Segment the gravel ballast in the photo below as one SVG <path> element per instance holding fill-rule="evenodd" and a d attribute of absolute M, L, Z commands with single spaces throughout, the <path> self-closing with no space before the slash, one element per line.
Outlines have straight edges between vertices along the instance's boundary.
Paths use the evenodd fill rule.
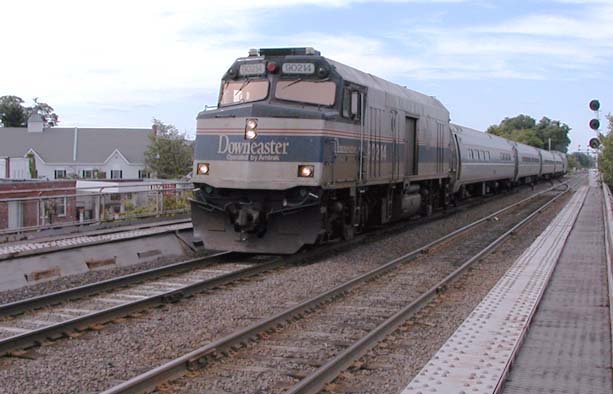
<path fill-rule="evenodd" d="M 527 188 L 520 192 L 485 203 L 478 208 L 465 211 L 451 217 L 391 236 L 374 244 L 366 244 L 345 253 L 325 259 L 318 264 L 306 265 L 276 272 L 205 295 L 194 297 L 177 304 L 149 311 L 140 317 L 107 327 L 100 332 L 89 332 L 74 340 L 61 340 L 51 346 L 44 346 L 32 352 L 32 359 L 4 359 L 0 361 L 0 393 L 77 393 L 101 391 L 235 330 L 250 324 L 379 265 L 498 209 L 533 193 Z M 546 189 L 550 184 L 540 184 L 537 189 Z"/>
<path fill-rule="evenodd" d="M 515 261 L 549 224 L 571 196 L 565 196 L 515 235 L 506 241 L 493 252 L 482 259 L 419 314 L 401 326 L 391 335 L 353 364 L 349 370 L 344 372 L 321 393 L 335 393 L 358 392 L 362 394 L 395 394 L 401 392 L 418 373 L 468 316 Z"/>
<path fill-rule="evenodd" d="M 365 335 L 403 307 L 443 279 L 467 260 L 540 206 L 549 198 L 542 197 L 498 216 L 496 220 L 487 222 L 456 239 L 448 241 L 445 245 L 430 249 L 428 253 L 415 260 L 402 265 L 387 274 L 363 284 L 341 299 L 321 308 L 299 321 L 276 333 L 267 335 L 265 339 L 247 349 L 239 350 L 235 356 L 224 359 L 173 383 L 169 389 L 173 393 L 189 394 L 207 392 L 257 392 L 275 394 L 283 393 L 303 377 Z"/>

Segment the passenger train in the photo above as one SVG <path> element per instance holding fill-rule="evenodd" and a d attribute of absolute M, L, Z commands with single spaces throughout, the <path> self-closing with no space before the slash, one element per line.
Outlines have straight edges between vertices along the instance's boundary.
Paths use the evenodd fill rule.
<path fill-rule="evenodd" d="M 208 249 L 261 253 L 292 254 L 303 246 L 336 239 L 349 239 L 369 226 L 382 224 L 420 214 L 429 215 L 434 210 L 470 196 L 482 195 L 522 184 L 563 175 L 567 170 L 566 154 L 543 150 L 451 123 L 448 109 L 436 98 L 413 91 L 325 57 L 312 48 L 250 49 L 249 56 L 237 59 L 223 76 L 217 108 L 198 113 L 193 180 L 196 193 L 191 201 L 194 230 Z"/>

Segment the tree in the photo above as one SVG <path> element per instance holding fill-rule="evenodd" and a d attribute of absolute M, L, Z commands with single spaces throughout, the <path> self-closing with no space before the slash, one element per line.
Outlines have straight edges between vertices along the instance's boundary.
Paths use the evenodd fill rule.
<path fill-rule="evenodd" d="M 543 149 L 548 149 L 548 142 L 551 137 L 551 149 L 563 152 L 567 152 L 567 148 L 570 143 L 570 139 L 568 138 L 569 126 L 563 123 L 544 117 L 538 122 L 529 116 L 522 114 L 512 118 L 506 118 L 498 125 L 493 125 L 488 128 L 487 132 L 496 135 L 515 141 L 537 147 Z"/>
<path fill-rule="evenodd" d="M 37 113 L 42 116 L 45 122 L 51 127 L 56 126 L 59 122 L 59 118 L 57 114 L 55 114 L 53 107 L 52 107 L 46 103 L 38 101 L 38 98 L 34 98 L 33 100 L 35 104 L 34 106 L 30 108 L 30 113 Z"/>
<path fill-rule="evenodd" d="M 4 127 L 23 127 L 27 124 L 28 114 L 26 109 L 23 105 L 24 101 L 19 97 L 9 95 L 0 97 L 0 121 Z"/>
<path fill-rule="evenodd" d="M 532 146 L 539 147 L 543 146 L 543 141 L 538 135 L 536 131 L 532 129 L 520 129 L 518 130 L 514 130 L 509 133 L 503 137 L 508 139 Z"/>
<path fill-rule="evenodd" d="M 568 169 L 574 169 L 579 168 L 580 165 L 579 165 L 578 161 L 574 155 L 572 154 L 567 156 L 568 165 Z"/>
<path fill-rule="evenodd" d="M 145 163 L 148 171 L 156 174 L 158 178 L 167 179 L 176 179 L 184 176 L 189 173 L 192 167 L 193 157 L 193 148 L 191 142 L 186 139 L 184 134 L 180 133 L 176 127 L 170 124 L 166 124 L 159 120 L 154 118 L 153 121 L 153 127 L 156 132 L 150 136 L 150 143 L 145 153 Z"/>
<path fill-rule="evenodd" d="M 542 139 L 545 146 L 542 148 L 546 149 L 548 146 L 548 140 L 551 139 L 551 149 L 566 153 L 568 145 L 570 144 L 570 139 L 567 137 L 570 130 L 569 126 L 558 121 L 552 120 L 544 116 L 537 124 L 535 129 L 538 136 Z"/>
<path fill-rule="evenodd" d="M 28 158 L 29 164 L 29 172 L 32 179 L 36 179 L 38 176 L 38 172 L 37 172 L 35 155 L 31 152 L 30 152 L 25 156 Z"/>
<path fill-rule="evenodd" d="M 25 106 L 23 101 L 20 97 L 8 95 L 0 97 L 0 120 L 3 127 L 26 127 L 28 119 L 32 113 L 36 113 L 40 115 L 49 127 L 56 126 L 59 122 L 59 117 L 54 111 L 53 107 L 46 103 L 38 101 L 38 97 L 33 99 L 34 105 L 29 107 Z"/>
<path fill-rule="evenodd" d="M 603 175 L 604 180 L 609 186 L 613 186 L 613 117 L 610 113 L 606 117 L 608 121 L 608 131 L 607 135 L 600 135 L 600 139 L 602 144 L 602 149 L 600 154 L 598 158 L 598 165 L 599 169 Z"/>
<path fill-rule="evenodd" d="M 526 130 L 533 129 L 536 125 L 536 121 L 531 116 L 521 114 L 517 116 L 512 118 L 507 117 L 501 122 L 499 126 L 490 126 L 488 132 L 498 135 L 497 132 L 503 133 L 507 133 L 513 130 Z"/>
<path fill-rule="evenodd" d="M 576 162 L 577 163 L 576 168 L 592 168 L 594 165 L 594 159 L 590 156 L 584 153 L 579 152 L 575 152 L 569 155 L 568 154 L 568 159 L 573 158 Z"/>

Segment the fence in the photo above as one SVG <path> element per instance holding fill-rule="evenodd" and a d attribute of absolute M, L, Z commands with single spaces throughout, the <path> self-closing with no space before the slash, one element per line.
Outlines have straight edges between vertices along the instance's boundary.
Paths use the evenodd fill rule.
<path fill-rule="evenodd" d="M 0 235 L 19 233 L 79 225 L 94 225 L 109 222 L 187 214 L 191 211 L 188 199 L 192 194 L 192 183 L 168 183 L 140 182 L 136 184 L 114 184 L 110 185 L 99 182 L 94 185 L 82 187 L 70 187 L 0 191 Z"/>

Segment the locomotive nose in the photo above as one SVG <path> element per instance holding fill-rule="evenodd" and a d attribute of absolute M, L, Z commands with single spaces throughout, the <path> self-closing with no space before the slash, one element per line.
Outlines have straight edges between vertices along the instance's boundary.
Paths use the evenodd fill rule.
<path fill-rule="evenodd" d="M 261 237 L 266 232 L 266 226 L 263 220 L 264 216 L 260 207 L 249 205 L 244 205 L 239 207 L 235 206 L 231 207 L 228 211 L 231 221 L 234 226 L 235 231 L 245 235 L 248 233 L 254 233 Z"/>
<path fill-rule="evenodd" d="M 250 207 L 243 207 L 239 210 L 235 221 L 235 225 L 239 226 L 243 230 L 249 231 L 253 230 L 255 226 L 259 223 L 260 211 L 257 210 Z"/>

